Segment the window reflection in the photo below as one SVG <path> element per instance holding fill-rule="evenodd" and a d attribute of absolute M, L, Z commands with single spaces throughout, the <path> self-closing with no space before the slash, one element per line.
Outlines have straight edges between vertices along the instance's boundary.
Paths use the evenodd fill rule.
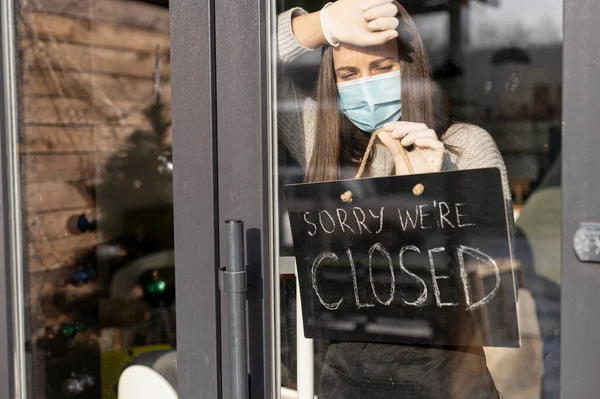
<path fill-rule="evenodd" d="M 516 222 L 515 256 L 519 266 L 519 306 L 522 346 L 518 351 L 499 348 L 486 348 L 487 365 L 500 392 L 510 398 L 559 397 L 560 333 L 560 176 L 562 74 L 562 0 L 554 0 L 550 2 L 502 0 L 498 1 L 471 1 L 462 6 L 452 2 L 426 7 L 410 2 L 404 4 L 415 20 L 431 61 L 434 99 L 438 108 L 451 121 L 460 121 L 480 126 L 490 133 L 502 154 L 507 171 L 513 210 Z M 285 265 L 282 269 L 281 318 L 287 321 L 281 326 L 282 364 L 282 386 L 295 390 L 300 381 L 294 377 L 296 344 L 296 302 L 294 289 L 290 282 L 294 268 Z M 301 55 L 284 70 L 302 96 L 313 96 L 321 61 L 321 50 Z M 305 173 L 284 137 L 279 146 L 279 187 L 304 181 Z M 294 253 L 282 192 L 280 194 L 281 248 L 282 264 L 287 265 Z M 317 388 L 328 342 L 315 342 L 314 373 Z M 311 12 L 321 10 L 322 4 L 315 2 L 277 2 L 278 14 L 297 6 Z M 295 113 L 294 104 L 280 101 L 277 105 L 280 121 Z"/>
<path fill-rule="evenodd" d="M 175 387 L 175 328 L 171 137 L 170 123 L 169 34 L 167 2 L 105 1 L 86 2 L 35 0 L 16 3 L 18 18 L 19 87 L 21 98 L 20 154 L 24 221 L 26 282 L 29 398 L 116 398 L 119 381 L 125 367 L 145 357 L 146 365 L 161 364 L 161 372 L 171 390 Z M 150 385 L 156 381 L 151 378 L 142 382 Z"/>

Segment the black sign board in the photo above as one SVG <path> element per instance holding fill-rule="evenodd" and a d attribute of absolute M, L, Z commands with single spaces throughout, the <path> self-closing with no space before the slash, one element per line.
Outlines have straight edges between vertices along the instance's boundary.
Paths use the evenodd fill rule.
<path fill-rule="evenodd" d="M 516 309 L 516 285 L 510 245 L 506 208 L 499 169 L 489 168 L 439 173 L 289 185 L 284 188 L 293 239 L 299 281 L 305 336 L 344 341 L 387 342 L 440 345 L 519 347 L 519 336 Z"/>

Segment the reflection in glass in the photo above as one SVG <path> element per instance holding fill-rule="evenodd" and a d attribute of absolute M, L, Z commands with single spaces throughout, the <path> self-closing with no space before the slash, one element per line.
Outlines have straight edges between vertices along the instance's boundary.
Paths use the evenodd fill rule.
<path fill-rule="evenodd" d="M 459 121 L 482 127 L 489 132 L 500 151 L 506 166 L 512 207 L 516 219 L 514 251 L 519 273 L 519 320 L 521 335 L 521 349 L 485 348 L 486 362 L 497 388 L 506 398 L 559 397 L 560 333 L 560 181 L 562 53 L 562 0 L 548 2 L 504 0 L 500 2 L 471 1 L 461 7 L 457 4 L 424 6 L 409 2 L 405 5 L 415 21 L 431 60 L 435 106 L 449 122 Z M 313 99 L 321 64 L 321 49 L 310 52 L 305 51 L 291 63 L 278 65 L 279 175 L 280 237 L 282 383 L 286 394 L 297 389 L 301 395 L 308 394 L 310 388 L 303 384 L 307 366 L 312 366 L 314 377 L 314 391 L 318 388 L 329 342 L 315 341 L 312 365 L 302 364 L 302 351 L 311 346 L 296 346 L 296 341 L 305 341 L 296 335 L 298 314 L 294 284 L 290 284 L 294 274 L 293 245 L 283 193 L 285 184 L 304 182 L 311 144 L 306 142 L 306 152 L 298 154 L 297 141 L 302 139 L 301 132 L 291 136 L 281 130 L 290 129 L 288 123 L 295 115 L 299 124 L 310 124 L 303 104 L 299 106 L 284 94 L 291 87 L 300 98 Z M 290 1 L 277 3 L 279 18 L 279 38 L 287 33 L 281 27 L 281 15 L 295 6 L 304 7 L 308 12 L 321 10 L 322 3 Z M 355 174 L 351 171 L 341 177 L 350 178 Z"/>
<path fill-rule="evenodd" d="M 28 398 L 116 398 L 121 374 L 130 362 L 140 364 L 139 357 L 156 356 L 145 365 L 162 364 L 161 372 L 170 386 L 175 387 L 175 329 L 172 180 L 170 109 L 168 8 L 136 1 L 113 2 L 106 0 L 86 2 L 36 0 L 17 3 L 20 107 L 20 153 L 25 243 L 24 260 L 27 293 L 26 330 L 29 383 Z"/>

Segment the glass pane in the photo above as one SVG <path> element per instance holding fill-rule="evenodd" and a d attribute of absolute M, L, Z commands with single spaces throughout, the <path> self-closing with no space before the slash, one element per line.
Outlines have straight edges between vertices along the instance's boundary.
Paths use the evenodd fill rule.
<path fill-rule="evenodd" d="M 25 329 L 27 345 L 28 398 L 116 398 L 119 380 L 130 396 L 134 387 L 173 390 L 176 377 L 172 181 L 169 64 L 169 15 L 166 1 L 118 1 L 24 0 L 15 5 L 18 24 L 18 87 L 20 98 L 19 152 L 20 156 L 26 300 Z M 148 373 L 142 380 L 132 378 L 123 370 L 134 364 L 143 364 Z"/>
<path fill-rule="evenodd" d="M 560 358 L 561 105 L 562 93 L 562 1 L 512 0 L 476 0 L 437 2 L 403 1 L 406 12 L 386 34 L 397 29 L 398 37 L 377 38 L 373 31 L 391 21 L 378 19 L 375 26 L 367 27 L 366 14 L 359 6 L 376 3 L 342 0 L 331 4 L 324 14 L 321 1 L 276 1 L 277 92 L 276 109 L 279 236 L 275 245 L 279 248 L 281 397 L 476 397 L 501 393 L 504 398 L 558 398 Z M 364 159 L 366 178 L 495 167 L 501 170 L 502 187 L 508 231 L 506 239 L 495 229 L 488 247 L 501 253 L 507 240 L 514 260 L 499 266 L 503 289 L 514 290 L 518 298 L 514 311 L 501 314 L 484 305 L 485 320 L 501 319 L 502 326 L 519 323 L 520 348 L 512 348 L 496 338 L 503 330 L 487 330 L 487 336 L 466 345 L 434 344 L 446 316 L 437 316 L 424 325 L 405 316 L 383 320 L 376 312 L 387 312 L 385 300 L 406 287 L 400 285 L 409 275 L 398 262 L 398 252 L 405 243 L 400 235 L 396 246 L 388 249 L 394 282 L 376 280 L 388 266 L 382 251 L 350 255 L 342 249 L 361 245 L 350 234 L 367 227 L 368 213 L 352 215 L 352 198 L 338 195 L 329 202 L 329 189 L 285 189 L 288 184 L 354 179 Z M 441 280 L 460 283 L 459 272 L 448 265 L 448 276 L 435 277 L 437 257 L 430 252 L 432 276 L 423 278 L 426 304 L 460 309 L 436 290 Z M 490 291 L 489 279 L 473 280 L 465 271 L 465 291 L 456 293 L 456 303 L 469 305 Z M 356 301 L 357 312 L 339 311 L 337 299 Z M 332 249 L 324 263 L 315 262 L 314 246 Z M 467 332 L 473 323 L 487 324 L 476 317 L 451 328 Z M 469 229 L 449 235 L 449 241 L 469 238 Z M 410 222 L 423 227 L 423 213 L 417 210 Z M 373 12 L 383 17 L 398 10 L 383 7 Z M 483 294 L 473 295 L 474 280 L 482 284 Z M 326 324 L 336 323 L 338 334 L 326 333 Z M 455 189 L 435 187 L 438 191 L 466 195 Z M 515 275 L 513 288 L 507 288 L 511 269 Z M 334 199 L 341 205 L 323 214 Z M 374 188 L 369 198 L 386 196 Z M 418 332 L 428 339 L 405 338 Z M 466 185 L 472 196 L 480 188 Z M 396 145 L 405 136 L 404 152 Z M 482 205 L 493 194 L 479 196 Z M 353 187 L 377 186 L 366 181 Z M 410 123 L 385 125 L 399 119 Z M 377 332 L 365 339 L 367 328 Z M 361 287 L 360 281 L 371 281 L 371 286 Z M 334 187 L 352 187 L 352 181 Z M 371 151 L 368 145 L 377 130 Z"/>

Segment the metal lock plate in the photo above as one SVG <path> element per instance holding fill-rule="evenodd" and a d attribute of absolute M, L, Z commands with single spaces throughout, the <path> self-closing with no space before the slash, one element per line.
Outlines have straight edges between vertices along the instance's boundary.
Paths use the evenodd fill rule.
<path fill-rule="evenodd" d="M 574 250 L 580 262 L 595 262 L 600 263 L 600 223 L 581 223 L 579 228 L 574 235 L 573 242 Z"/>

